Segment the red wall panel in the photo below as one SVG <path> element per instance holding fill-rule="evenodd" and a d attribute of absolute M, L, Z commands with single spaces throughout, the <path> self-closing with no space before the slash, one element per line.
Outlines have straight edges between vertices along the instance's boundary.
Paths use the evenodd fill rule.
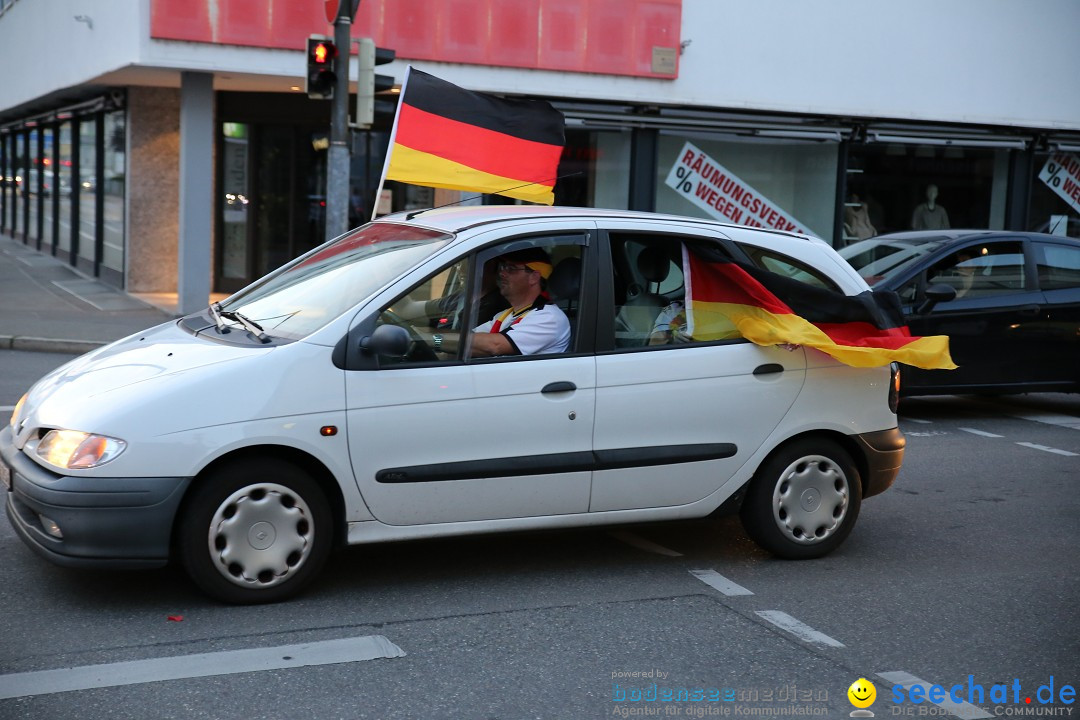
<path fill-rule="evenodd" d="M 381 46 L 394 48 L 401 59 L 463 63 L 649 77 L 676 77 L 678 73 L 655 73 L 652 64 L 654 47 L 677 51 L 680 41 L 682 0 L 362 0 L 352 30 L 353 37 L 370 36 Z M 151 36 L 155 38 L 265 47 L 301 49 L 309 33 L 333 34 L 324 14 L 324 0 L 151 0 Z"/>

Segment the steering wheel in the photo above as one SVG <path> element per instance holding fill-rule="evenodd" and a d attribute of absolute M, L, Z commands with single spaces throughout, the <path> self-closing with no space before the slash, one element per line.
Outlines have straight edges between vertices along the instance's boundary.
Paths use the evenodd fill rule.
<path fill-rule="evenodd" d="M 408 351 L 401 360 L 411 362 L 438 361 L 439 359 L 435 352 L 413 326 L 391 310 L 387 309 L 380 314 L 380 321 L 384 324 L 392 324 L 405 328 L 410 337 L 411 343 Z"/>

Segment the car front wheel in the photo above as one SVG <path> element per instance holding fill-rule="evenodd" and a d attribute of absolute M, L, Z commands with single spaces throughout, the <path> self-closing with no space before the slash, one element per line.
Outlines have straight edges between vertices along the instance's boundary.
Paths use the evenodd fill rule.
<path fill-rule="evenodd" d="M 789 559 L 806 559 L 824 556 L 840 545 L 853 528 L 860 509 L 862 495 L 860 478 L 849 454 L 834 442 L 821 438 L 803 438 L 783 447 L 768 458 L 755 475 L 741 509 L 741 519 L 748 534 L 760 546 L 778 556 Z"/>
<path fill-rule="evenodd" d="M 316 576 L 328 556 L 332 534 L 330 509 L 324 493 L 310 476 L 298 467 L 283 461 L 266 459 L 250 459 L 221 467 L 202 479 L 185 505 L 177 536 L 179 555 L 184 568 L 196 584 L 211 596 L 229 603 L 248 604 L 279 601 L 296 593 Z"/>

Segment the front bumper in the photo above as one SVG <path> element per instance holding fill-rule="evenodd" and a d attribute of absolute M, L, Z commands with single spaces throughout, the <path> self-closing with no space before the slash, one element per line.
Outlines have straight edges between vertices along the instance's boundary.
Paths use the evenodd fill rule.
<path fill-rule="evenodd" d="M 15 448 L 10 425 L 0 431 L 0 462 L 8 467 L 10 488 L 6 490 L 6 512 L 12 526 L 23 541 L 38 554 L 55 564 L 70 567 L 149 568 L 167 564 L 173 519 L 191 478 L 166 477 L 140 478 L 78 477 L 55 474 L 38 465 Z M 59 526 L 63 537 L 56 537 L 45 530 L 43 517 Z"/>
<path fill-rule="evenodd" d="M 898 427 L 888 430 L 853 435 L 853 438 L 859 445 L 866 462 L 865 473 L 864 498 L 882 493 L 892 485 L 900 471 L 906 444 L 906 440 Z"/>

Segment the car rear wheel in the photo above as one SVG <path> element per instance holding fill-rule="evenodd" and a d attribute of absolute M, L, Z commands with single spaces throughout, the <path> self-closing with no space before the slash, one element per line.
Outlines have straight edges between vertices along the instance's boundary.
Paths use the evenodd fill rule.
<path fill-rule="evenodd" d="M 317 575 L 329 553 L 332 534 L 330 509 L 324 493 L 310 476 L 298 467 L 280 460 L 256 459 L 228 464 L 202 478 L 185 505 L 178 530 L 179 555 L 184 568 L 195 583 L 211 596 L 229 603 L 248 604 L 279 601 L 298 592 Z"/>
<path fill-rule="evenodd" d="M 748 534 L 760 546 L 778 556 L 789 559 L 806 559 L 824 556 L 841 544 L 855 524 L 860 508 L 862 496 L 861 481 L 849 454 L 835 442 L 822 438 L 804 438 L 782 447 L 764 462 L 754 477 L 741 511 L 741 519 Z"/>

